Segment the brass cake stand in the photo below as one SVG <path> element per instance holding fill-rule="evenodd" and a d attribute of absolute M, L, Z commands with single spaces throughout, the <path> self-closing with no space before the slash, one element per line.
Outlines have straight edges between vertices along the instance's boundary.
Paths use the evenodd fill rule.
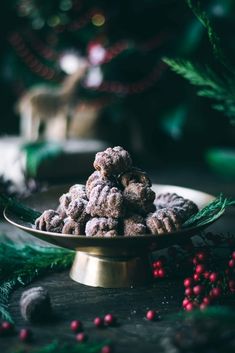
<path fill-rule="evenodd" d="M 209 223 L 205 226 L 182 229 L 176 232 L 159 236 L 153 235 L 149 235 L 126 237 L 122 236 L 114 238 L 106 238 L 79 236 L 60 234 L 36 230 L 32 224 L 25 222 L 18 216 L 6 208 L 4 214 L 6 220 L 15 226 L 46 242 L 76 251 L 75 258 L 70 273 L 70 277 L 75 281 L 89 286 L 110 288 L 127 287 L 131 286 L 144 285 L 150 282 L 152 277 L 149 256 L 152 251 L 164 248 L 174 244 L 179 244 L 185 241 L 190 237 L 211 224 Z M 52 187 L 47 191 L 31 196 L 25 200 L 26 204 L 38 210 L 42 211 L 50 208 L 55 209 L 58 205 L 59 196 L 63 193 L 68 191 L 68 187 Z M 184 197 L 192 200 L 201 208 L 214 199 L 214 196 L 195 190 L 181 187 L 166 185 L 155 185 L 152 186 L 156 194 L 164 192 L 175 192 Z"/>

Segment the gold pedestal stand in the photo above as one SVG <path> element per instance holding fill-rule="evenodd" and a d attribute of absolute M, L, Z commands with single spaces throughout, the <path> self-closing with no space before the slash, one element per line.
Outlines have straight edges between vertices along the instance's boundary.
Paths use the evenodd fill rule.
<path fill-rule="evenodd" d="M 145 285 L 151 282 L 151 268 L 147 254 L 134 257 L 113 257 L 89 255 L 87 252 L 77 251 L 70 273 L 70 277 L 75 281 L 85 285 L 96 287 L 113 288 L 127 287 Z"/>

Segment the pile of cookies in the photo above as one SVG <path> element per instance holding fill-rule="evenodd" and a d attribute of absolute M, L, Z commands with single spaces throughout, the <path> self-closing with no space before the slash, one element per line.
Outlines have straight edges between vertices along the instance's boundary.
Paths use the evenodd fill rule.
<path fill-rule="evenodd" d="M 151 234 L 157 235 L 172 232 L 178 230 L 185 221 L 192 215 L 198 211 L 197 206 L 191 201 L 183 198 L 174 193 L 159 194 L 156 198 L 154 192 L 151 188 L 151 183 L 150 179 L 146 173 L 132 165 L 132 160 L 128 152 L 118 145 L 117 147 L 112 148 L 108 148 L 104 151 L 96 154 L 94 165 L 95 170 L 88 179 L 85 186 L 77 184 L 72 186 L 67 193 L 62 195 L 59 200 L 59 207 L 55 210 L 47 210 L 36 220 L 35 224 L 36 228 L 45 231 L 67 234 L 103 237 L 128 236 L 133 236 Z"/>

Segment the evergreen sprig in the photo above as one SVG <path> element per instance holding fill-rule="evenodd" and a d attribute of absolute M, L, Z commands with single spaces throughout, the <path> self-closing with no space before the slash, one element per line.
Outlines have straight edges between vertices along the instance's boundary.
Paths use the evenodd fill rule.
<path fill-rule="evenodd" d="M 43 247 L 36 245 L 28 245 L 24 246 L 14 243 L 9 242 L 0 244 L 0 314 L 2 318 L 10 322 L 14 321 L 8 309 L 8 303 L 10 294 L 16 287 L 25 285 L 31 283 L 34 279 L 51 271 L 58 271 L 66 269 L 73 263 L 74 252 L 56 247 Z"/>
<path fill-rule="evenodd" d="M 96 343 L 84 343 L 79 345 L 76 343 L 77 344 L 60 343 L 56 340 L 42 347 L 32 350 L 32 353 L 84 353 L 97 353 L 101 351 L 101 349 L 107 342 L 100 343 L 94 342 Z M 19 349 L 10 353 L 27 353 L 28 351 L 27 349 L 23 349 L 19 350 Z"/>
<path fill-rule="evenodd" d="M 214 221 L 220 217 L 224 212 L 226 208 L 230 206 L 235 205 L 235 200 L 229 200 L 226 198 L 224 198 L 222 194 L 214 200 L 208 204 L 194 215 L 189 218 L 183 225 L 183 228 L 186 228 L 196 226 L 200 226 L 205 225 Z"/>

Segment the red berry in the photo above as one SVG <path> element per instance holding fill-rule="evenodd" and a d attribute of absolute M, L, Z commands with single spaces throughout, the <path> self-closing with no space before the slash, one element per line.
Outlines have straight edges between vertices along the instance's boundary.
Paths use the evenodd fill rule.
<path fill-rule="evenodd" d="M 32 335 L 30 330 L 25 328 L 24 328 L 22 329 L 21 329 L 19 333 L 19 337 L 20 341 L 25 342 L 29 341 L 30 340 Z"/>
<path fill-rule="evenodd" d="M 198 264 L 195 269 L 196 274 L 201 274 L 205 272 L 205 268 L 203 264 Z"/>
<path fill-rule="evenodd" d="M 192 286 L 193 282 L 193 279 L 189 277 L 190 278 L 186 278 L 184 281 L 184 285 L 186 288 Z"/>
<path fill-rule="evenodd" d="M 203 303 L 201 303 L 199 307 L 200 307 L 200 310 L 205 310 L 207 308 L 207 304 Z"/>
<path fill-rule="evenodd" d="M 12 333 L 14 329 L 14 328 L 13 324 L 7 321 L 3 321 L 0 328 L 1 328 L 1 335 L 7 335 Z"/>
<path fill-rule="evenodd" d="M 192 261 L 194 265 L 197 265 L 198 263 L 198 261 L 196 257 L 194 257 Z"/>
<path fill-rule="evenodd" d="M 214 287 L 210 292 L 210 296 L 214 299 L 215 299 L 221 296 L 222 292 L 220 287 Z"/>
<path fill-rule="evenodd" d="M 193 295 L 193 289 L 190 287 L 189 287 L 185 289 L 185 295 L 190 297 L 191 296 Z"/>
<path fill-rule="evenodd" d="M 200 285 L 197 285 L 193 287 L 193 291 L 195 295 L 200 295 L 204 289 L 204 287 Z"/>
<path fill-rule="evenodd" d="M 97 327 L 103 327 L 104 326 L 104 322 L 103 318 L 97 317 L 93 320 L 94 325 Z"/>
<path fill-rule="evenodd" d="M 194 308 L 194 306 L 192 302 L 190 302 L 186 305 L 185 310 L 188 311 L 192 311 Z"/>
<path fill-rule="evenodd" d="M 87 335 L 83 332 L 81 332 L 76 335 L 76 339 L 77 341 L 83 343 L 81 342 L 85 342 L 88 338 Z"/>
<path fill-rule="evenodd" d="M 153 274 L 154 278 L 158 278 L 158 271 L 160 270 L 156 269 L 153 271 Z"/>
<path fill-rule="evenodd" d="M 210 272 L 209 271 L 205 271 L 204 273 L 204 277 L 205 279 L 209 279 L 210 275 Z"/>
<path fill-rule="evenodd" d="M 148 312 L 147 310 L 146 317 L 147 319 L 151 321 L 153 321 L 154 320 L 156 316 L 156 312 L 153 310 L 149 310 Z"/>
<path fill-rule="evenodd" d="M 209 277 L 210 282 L 214 283 L 215 282 L 217 281 L 218 277 L 218 273 L 214 272 L 212 272 Z"/>
<path fill-rule="evenodd" d="M 162 260 L 158 260 L 157 262 L 156 260 L 156 267 L 161 268 L 163 265 L 163 261 Z"/>
<path fill-rule="evenodd" d="M 190 302 L 188 298 L 185 298 L 182 303 L 182 305 L 184 308 L 188 305 L 187 304 L 191 303 Z"/>
<path fill-rule="evenodd" d="M 232 254 L 232 259 L 234 259 L 235 261 L 235 251 L 233 251 Z"/>
<path fill-rule="evenodd" d="M 76 333 L 77 332 L 79 332 L 83 330 L 83 329 L 81 321 L 77 320 L 73 320 L 70 324 L 70 327 L 72 331 Z"/>
<path fill-rule="evenodd" d="M 157 266 L 156 262 L 153 262 L 152 265 L 154 269 L 158 267 Z"/>
<path fill-rule="evenodd" d="M 231 292 L 235 292 L 235 280 L 230 280 L 228 283 L 229 288 Z"/>
<path fill-rule="evenodd" d="M 160 268 L 158 271 L 158 277 L 163 278 L 165 277 L 166 273 L 164 268 Z"/>
<path fill-rule="evenodd" d="M 200 280 L 200 275 L 196 273 L 193 275 L 194 282 L 195 281 L 196 282 Z"/>
<path fill-rule="evenodd" d="M 111 314 L 106 314 L 104 318 L 104 321 L 106 325 L 110 326 L 114 325 L 116 321 L 115 317 Z"/>
<path fill-rule="evenodd" d="M 210 303 L 210 298 L 208 297 L 204 297 L 202 301 L 203 301 L 204 304 L 209 305 Z"/>
<path fill-rule="evenodd" d="M 206 258 L 206 253 L 203 251 L 201 251 L 196 254 L 197 259 L 201 262 L 205 262 Z"/>
<path fill-rule="evenodd" d="M 233 259 L 231 259 L 228 264 L 229 267 L 232 268 L 235 266 L 235 260 Z"/>
<path fill-rule="evenodd" d="M 101 350 L 101 353 L 111 353 L 112 351 L 112 350 L 111 346 L 107 345 L 105 346 L 103 346 Z"/>

